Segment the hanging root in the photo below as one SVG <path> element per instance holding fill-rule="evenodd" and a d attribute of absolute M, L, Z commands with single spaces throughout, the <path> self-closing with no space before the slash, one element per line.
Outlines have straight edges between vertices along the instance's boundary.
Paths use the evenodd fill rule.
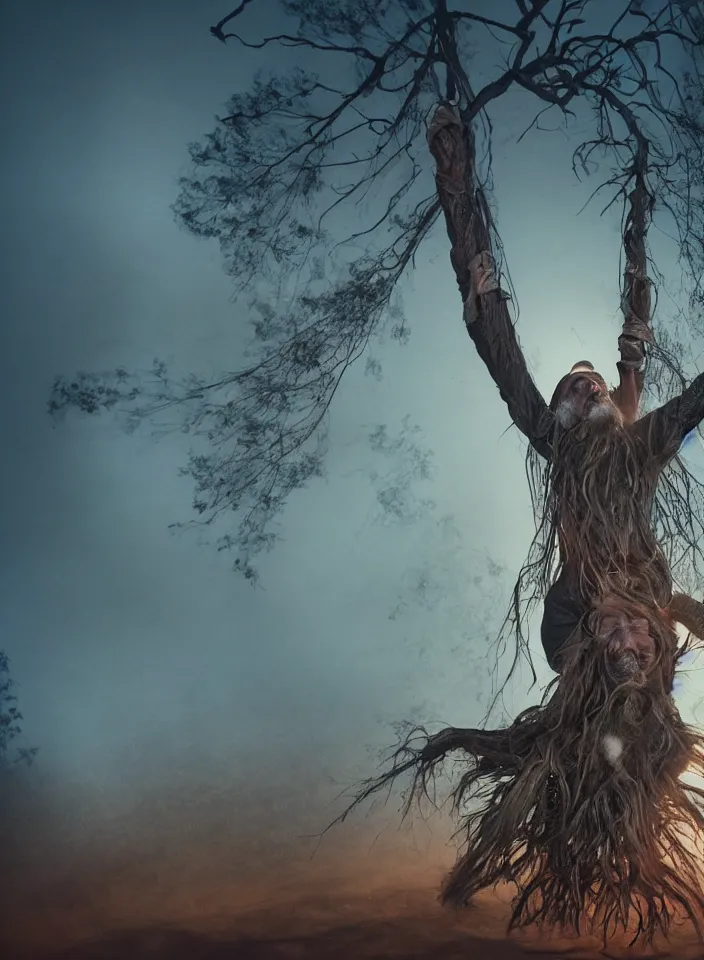
<path fill-rule="evenodd" d="M 460 814 L 464 848 L 442 888 L 441 902 L 458 907 L 467 905 L 476 893 L 503 881 L 515 886 L 509 930 L 535 924 L 581 932 L 598 932 L 605 941 L 620 929 L 649 944 L 657 932 L 667 935 L 673 918 L 687 916 L 703 940 L 704 894 L 701 886 L 699 835 L 704 828 L 704 790 L 679 779 L 685 770 L 704 775 L 704 737 L 681 721 L 671 698 L 660 684 L 645 685 L 630 678 L 614 681 L 603 656 L 583 644 L 575 651 L 547 702 L 524 711 L 508 728 L 493 730 L 447 728 L 432 736 L 419 726 L 410 731 L 392 757 L 390 768 L 378 778 L 366 781 L 346 814 L 363 800 L 392 785 L 400 776 L 412 775 L 403 816 L 415 802 L 434 801 L 435 777 L 450 758 L 463 771 L 452 792 L 453 809 Z"/>
<path fill-rule="evenodd" d="M 354 800 L 334 823 L 345 821 L 350 812 L 373 795 L 385 790 L 390 790 L 398 779 L 408 773 L 412 774 L 411 786 L 406 795 L 403 812 L 406 817 L 414 803 L 419 803 L 425 798 L 435 803 L 433 786 L 436 774 L 450 754 L 461 751 L 474 763 L 483 776 L 491 773 L 496 763 L 501 763 L 501 769 L 512 760 L 506 731 L 492 731 L 467 728 L 447 728 L 430 736 L 424 727 L 416 726 L 411 728 L 391 756 L 389 769 L 380 776 L 363 781 Z"/>

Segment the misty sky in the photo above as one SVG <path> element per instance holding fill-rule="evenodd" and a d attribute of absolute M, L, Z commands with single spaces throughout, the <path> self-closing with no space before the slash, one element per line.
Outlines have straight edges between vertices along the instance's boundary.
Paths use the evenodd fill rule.
<path fill-rule="evenodd" d="M 291 839 L 323 827 L 339 808 L 326 806 L 343 785 L 368 772 L 376 749 L 395 740 L 389 724 L 407 717 L 478 724 L 488 704 L 491 662 L 484 657 L 530 539 L 532 522 L 523 467 L 523 445 L 466 334 L 444 234 L 439 226 L 403 289 L 411 341 L 373 346 L 385 374 L 379 383 L 359 364 L 351 370 L 333 408 L 327 478 L 292 498 L 279 527 L 283 542 L 260 563 L 262 588 L 255 591 L 231 572 L 228 559 L 187 532 L 173 536 L 167 525 L 190 518 L 191 486 L 178 472 L 188 448 L 185 436 L 153 443 L 147 431 L 125 437 L 109 416 L 93 420 L 70 416 L 55 428 L 45 411 L 52 380 L 60 372 L 145 368 L 159 355 L 175 369 L 206 374 L 241 365 L 248 300 L 234 297 L 216 245 L 196 240 L 177 227 L 170 209 L 187 166 L 187 143 L 210 130 L 226 98 L 249 83 L 255 53 L 216 43 L 207 29 L 230 9 L 226 0 L 127 0 L 119 4 L 6 0 L 2 12 L 2 199 L 0 432 L 4 460 L 0 514 L 2 646 L 8 651 L 25 721 L 23 742 L 41 748 L 26 788 L 43 810 L 81 808 L 76 845 L 108 828 L 128 832 L 144 795 L 165 783 L 198 783 L 191 822 L 214 796 L 237 811 L 219 838 L 234 848 L 247 811 L 279 789 L 292 815 L 276 825 L 276 836 Z M 494 168 L 498 221 L 520 306 L 519 333 L 539 386 L 546 395 L 574 361 L 589 358 L 608 376 L 614 376 L 619 315 L 619 225 L 617 213 L 600 219 L 598 204 L 577 215 L 595 183 L 577 184 L 569 166 L 572 143 L 563 133 L 536 133 L 517 146 L 523 104 L 509 98 L 495 112 Z M 398 435 L 405 415 L 422 429 L 416 442 L 433 451 L 434 479 L 414 484 L 414 494 L 435 502 L 412 524 L 386 519 L 375 497 L 385 478 L 405 469 L 403 458 L 375 456 L 366 438 L 377 423 Z M 507 706 L 517 710 L 540 695 L 516 685 Z M 535 632 L 532 645 L 542 684 L 551 678 Z M 499 579 L 488 574 L 487 556 L 508 571 Z M 684 707 L 699 699 L 695 682 Z"/>

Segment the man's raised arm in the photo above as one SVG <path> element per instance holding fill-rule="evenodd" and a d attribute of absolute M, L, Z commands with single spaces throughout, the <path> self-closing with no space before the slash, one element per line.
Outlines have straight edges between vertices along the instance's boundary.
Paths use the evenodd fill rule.
<path fill-rule="evenodd" d="M 637 422 L 636 429 L 645 436 L 652 454 L 668 460 L 676 455 L 684 438 L 704 420 L 704 373 L 697 376 L 683 392 L 647 415 Z"/>
<path fill-rule="evenodd" d="M 443 104 L 437 109 L 428 134 L 429 148 L 437 164 L 436 183 L 452 247 L 451 259 L 465 307 L 464 313 L 467 330 L 509 410 L 512 420 L 540 454 L 548 459 L 551 455 L 550 440 L 554 424 L 553 415 L 530 375 L 507 308 L 507 299 L 495 279 L 487 210 L 483 194 L 477 183 L 474 164 L 474 146 L 471 132 L 453 109 Z"/>

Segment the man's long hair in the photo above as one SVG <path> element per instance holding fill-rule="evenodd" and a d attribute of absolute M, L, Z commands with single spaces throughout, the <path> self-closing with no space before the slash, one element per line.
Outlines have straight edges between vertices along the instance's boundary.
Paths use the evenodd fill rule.
<path fill-rule="evenodd" d="M 565 431 L 556 430 L 551 468 L 544 490 L 542 511 L 543 525 L 540 546 L 541 576 L 547 581 L 552 572 L 555 547 L 559 545 L 559 567 L 567 578 L 570 592 L 586 606 L 591 606 L 609 593 L 621 593 L 647 605 L 666 606 L 671 590 L 671 577 L 666 560 L 656 541 L 652 528 L 652 508 L 662 462 L 656 462 L 649 454 L 643 438 L 609 418 L 592 421 L 584 421 Z"/>
<path fill-rule="evenodd" d="M 464 770 L 451 795 L 454 812 L 461 816 L 462 851 L 441 892 L 443 904 L 465 906 L 477 892 L 504 880 L 516 886 L 509 929 L 535 924 L 603 934 L 604 942 L 620 928 L 649 943 L 659 930 L 666 935 L 673 917 L 689 917 L 701 937 L 704 908 L 697 839 L 704 826 L 704 789 L 682 780 L 683 773 L 704 775 L 704 736 L 681 720 L 670 693 L 676 656 L 676 634 L 666 617 L 649 609 L 630 607 L 628 615 L 647 618 L 655 645 L 655 661 L 644 675 L 630 654 L 616 660 L 608 653 L 609 635 L 600 627 L 600 612 L 591 613 L 566 647 L 562 676 L 551 683 L 541 704 L 525 710 L 509 727 L 494 730 L 447 728 L 431 736 L 422 726 L 411 729 L 395 752 L 388 772 L 364 783 L 350 810 L 364 799 L 389 786 L 401 775 L 412 775 L 403 815 L 424 798 L 436 801 L 436 778 L 455 757 Z"/>
<path fill-rule="evenodd" d="M 497 656 L 502 656 L 512 642 L 515 650 L 504 683 L 494 699 L 495 704 L 524 657 L 537 681 L 530 651 L 528 623 L 563 567 L 560 555 L 567 558 L 578 579 L 566 570 L 572 592 L 587 605 L 614 591 L 648 605 L 666 606 L 672 590 L 673 572 L 687 588 L 704 580 L 704 556 L 698 516 L 704 513 L 704 489 L 676 454 L 680 441 L 675 423 L 670 444 L 672 455 L 667 464 L 653 462 L 634 433 L 606 421 L 582 424 L 561 432 L 558 427 L 553 441 L 554 455 L 550 462 L 543 461 L 532 447 L 527 450 L 526 469 L 536 528 L 527 556 L 514 585 L 509 609 L 499 630 L 496 645 Z"/>

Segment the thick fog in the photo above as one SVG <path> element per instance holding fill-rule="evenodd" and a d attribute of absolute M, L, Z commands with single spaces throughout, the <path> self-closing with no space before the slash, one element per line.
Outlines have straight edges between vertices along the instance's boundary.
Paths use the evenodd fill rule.
<path fill-rule="evenodd" d="M 294 903 L 302 888 L 335 892 L 425 885 L 430 892 L 453 856 L 442 817 L 398 830 L 398 802 L 361 812 L 318 842 L 315 838 L 342 808 L 338 793 L 375 769 L 379 749 L 395 741 L 394 722 L 407 719 L 479 724 L 492 696 L 493 641 L 533 529 L 524 465 L 525 447 L 465 331 L 442 224 L 402 286 L 411 341 L 373 345 L 384 376 L 367 376 L 363 361 L 351 368 L 333 406 L 326 477 L 292 496 L 278 527 L 282 542 L 260 562 L 261 586 L 255 590 L 230 570 L 230 559 L 190 531 L 174 534 L 168 524 L 191 519 L 192 485 L 180 475 L 189 439 L 178 434 L 155 443 L 146 429 L 127 437 L 110 415 L 53 424 L 45 409 L 54 376 L 63 372 L 147 368 L 158 355 L 176 369 L 207 374 L 241 366 L 247 338 L 248 298 L 235 298 L 216 244 L 198 241 L 177 227 L 170 209 L 188 165 L 187 144 L 210 130 L 226 98 L 249 83 L 256 53 L 218 44 L 207 29 L 230 9 L 226 0 L 30 3 L 6 0 L 2 12 L 2 315 L 0 361 L 2 634 L 24 719 L 21 744 L 39 748 L 35 763 L 10 783 L 7 819 L 13 941 L 58 946 L 111 929 L 162 921 L 209 926 L 258 903 L 266 927 L 266 904 Z M 578 184 L 569 165 L 574 142 L 562 132 L 534 132 L 519 144 L 523 101 L 508 98 L 496 113 L 493 163 L 498 222 L 520 307 L 519 334 L 539 386 L 546 396 L 573 361 L 588 358 L 613 379 L 619 323 L 619 213 L 600 218 L 598 202 L 579 214 L 595 183 Z M 432 455 L 432 479 L 412 477 L 408 451 L 374 452 L 368 436 L 381 423 L 395 437 L 404 435 Z M 551 676 L 534 630 L 531 642 L 540 684 L 531 691 L 523 674 L 509 687 L 505 707 L 510 714 L 536 700 Z M 408 517 L 397 520 L 385 513 L 377 496 L 386 485 L 407 482 Z M 661 264 L 675 276 L 674 249 L 656 237 Z M 698 703 L 696 678 L 682 697 L 686 716 Z M 661 317 L 676 307 L 662 295 Z"/>

